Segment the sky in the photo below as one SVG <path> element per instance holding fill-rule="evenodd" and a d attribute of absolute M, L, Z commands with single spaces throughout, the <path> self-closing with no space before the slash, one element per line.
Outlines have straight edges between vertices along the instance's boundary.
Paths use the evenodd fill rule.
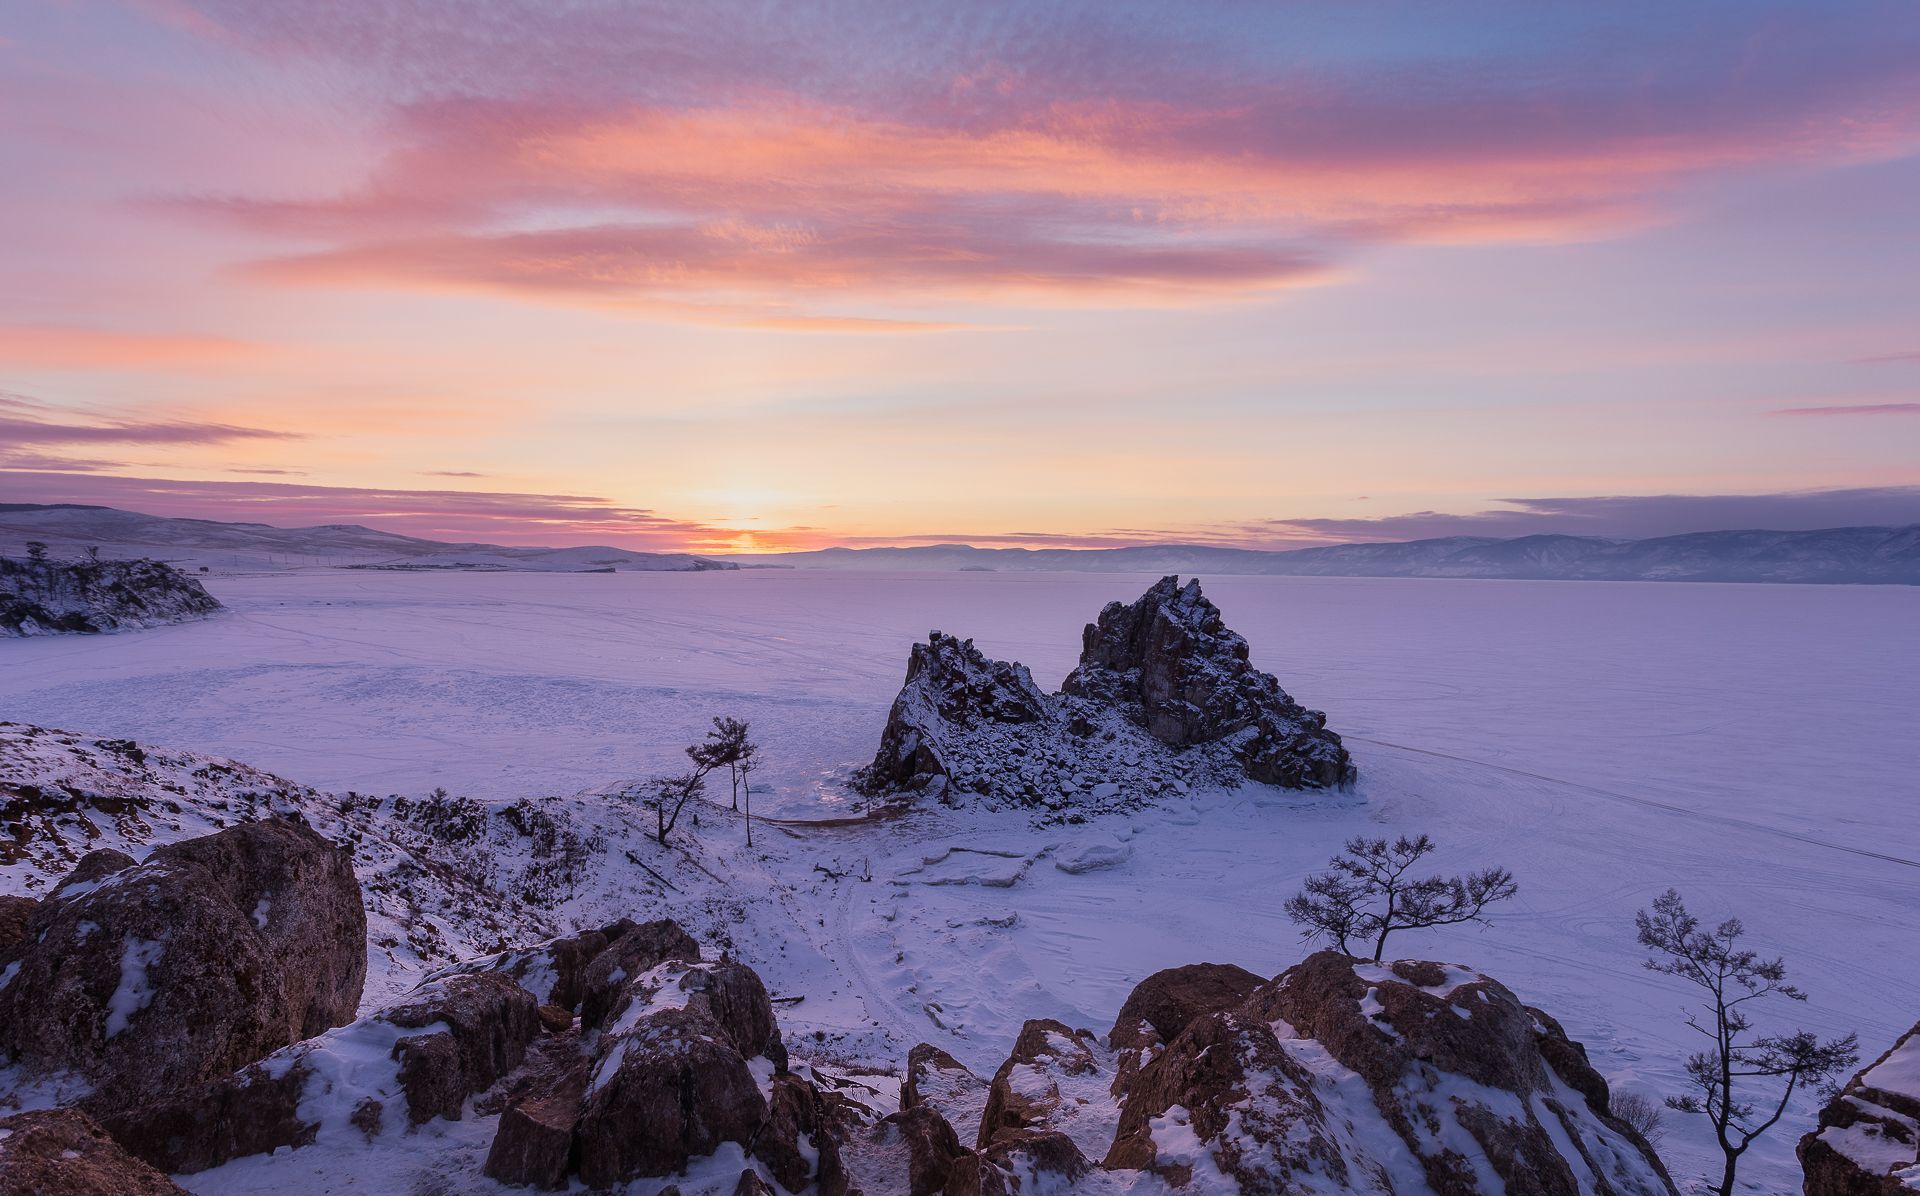
<path fill-rule="evenodd" d="M 1178 541 L 1269 547 L 1479 531 L 1652 535 L 1717 528 L 1920 522 L 1920 9 L 1909 0 L 1715 3 L 980 3 L 606 3 L 593 0 L 15 0 L 0 9 L 0 502 L 94 502 L 163 514 L 287 524 L 354 522 L 443 539 L 747 551 L 936 541 L 1071 547 Z"/>

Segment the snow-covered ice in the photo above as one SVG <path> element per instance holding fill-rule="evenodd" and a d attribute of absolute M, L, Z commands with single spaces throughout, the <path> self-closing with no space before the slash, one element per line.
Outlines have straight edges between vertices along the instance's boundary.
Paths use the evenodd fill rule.
<path fill-rule="evenodd" d="M 1656 1095 L 1680 1090 L 1687 991 L 1640 968 L 1631 915 L 1672 884 L 1704 918 L 1740 913 L 1760 950 L 1783 953 L 1812 1000 L 1782 1013 L 1822 1035 L 1858 1031 L 1869 1055 L 1920 1017 L 1920 963 L 1909 949 L 1920 851 L 1910 818 L 1920 769 L 1920 590 L 1906 588 L 1546 583 L 1232 577 L 1206 580 L 1208 594 L 1253 646 L 1253 659 L 1349 739 L 1362 779 L 1353 793 L 1209 792 L 1080 827 L 1036 828 L 1026 816 L 933 810 L 863 827 L 776 827 L 753 857 L 730 846 L 730 865 L 784 887 L 811 942 L 742 952 L 775 992 L 807 996 L 779 1013 L 791 1041 L 870 1018 L 896 1065 L 921 1038 L 990 1074 L 1029 1016 L 1104 1030 L 1132 985 L 1159 967 L 1215 959 L 1271 976 L 1304 954 L 1281 904 L 1350 835 L 1430 832 L 1445 870 L 1507 865 L 1521 888 L 1490 926 L 1396 936 L 1391 954 L 1455 961 L 1491 975 L 1562 1021 L 1619 1089 Z M 0 716 L 232 757 L 323 789 L 513 797 L 572 793 L 666 770 L 717 713 L 749 718 L 765 750 L 752 801 L 756 815 L 813 819 L 847 812 L 846 775 L 870 757 L 912 644 L 931 627 L 974 638 L 990 656 L 1024 661 L 1050 687 L 1072 666 L 1082 626 L 1109 600 L 1136 597 L 1150 577 L 1034 574 L 855 575 L 768 571 L 715 574 L 425 575 L 314 571 L 211 579 L 230 617 L 107 639 L 48 639 L 0 644 Z M 1818 1106 L 1806 1099 L 1742 1164 L 1764 1191 L 1798 1186 L 1791 1146 Z M 1669 1112 L 1663 1152 L 1682 1178 L 1707 1170 L 1713 1148 L 1696 1119 Z"/>

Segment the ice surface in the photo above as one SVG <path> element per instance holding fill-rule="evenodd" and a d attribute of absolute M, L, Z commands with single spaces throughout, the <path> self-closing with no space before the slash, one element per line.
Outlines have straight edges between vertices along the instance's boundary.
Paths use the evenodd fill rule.
<path fill-rule="evenodd" d="M 1741 914 L 1757 949 L 1784 954 L 1812 1000 L 1782 1012 L 1821 1035 L 1858 1031 L 1870 1050 L 1912 1025 L 1920 968 L 1908 942 L 1919 856 L 1909 815 L 1920 756 L 1910 714 L 1920 702 L 1920 590 L 1900 588 L 1539 583 L 1235 577 L 1205 580 L 1208 594 L 1252 644 L 1254 661 L 1348 737 L 1362 776 L 1353 794 L 1212 793 L 1078 829 L 1034 828 L 1025 817 L 933 810 L 865 828 L 766 827 L 752 856 L 729 847 L 708 860 L 724 877 L 766 877 L 793 912 L 789 941 L 736 944 L 776 993 L 806 996 L 779 1014 L 790 1041 L 877 1022 L 866 1043 L 895 1065 L 923 1038 L 990 1075 L 1029 1016 L 1104 1029 L 1135 982 L 1162 967 L 1211 959 L 1274 975 L 1305 952 L 1281 904 L 1350 835 L 1428 831 L 1440 845 L 1436 868 L 1511 867 L 1522 889 L 1489 926 L 1395 935 L 1391 955 L 1452 960 L 1494 977 L 1563 1022 L 1608 1077 L 1650 1095 L 1678 1091 L 1690 1036 L 1679 1016 L 1689 992 L 1640 968 L 1631 915 L 1672 884 L 1704 918 Z M 1022 660 L 1050 688 L 1074 663 L 1081 626 L 1108 600 L 1134 598 L 1152 579 L 1122 576 L 821 574 L 403 575 L 314 572 L 211 580 L 232 617 L 109 639 L 51 639 L 0 643 L 0 716 L 229 756 L 323 788 L 504 797 L 566 793 L 666 770 L 716 713 L 750 718 L 765 750 L 752 801 L 756 814 L 805 819 L 846 812 L 845 775 L 871 756 L 912 643 L 933 627 L 973 637 L 990 656 Z M 1751 1151 L 1741 1170 L 1765 1191 L 1798 1184 L 1791 1146 L 1819 1103 L 1797 1098 L 1786 1123 Z M 1124 866 L 1075 874 L 1030 862 L 1081 833 L 1132 847 Z M 1708 1170 L 1715 1152 L 1698 1119 L 1670 1113 L 1663 1151 L 1683 1180 Z M 237 1164 L 202 1189 L 237 1191 L 271 1172 Z M 484 1123 L 436 1129 L 461 1149 L 484 1155 Z"/>

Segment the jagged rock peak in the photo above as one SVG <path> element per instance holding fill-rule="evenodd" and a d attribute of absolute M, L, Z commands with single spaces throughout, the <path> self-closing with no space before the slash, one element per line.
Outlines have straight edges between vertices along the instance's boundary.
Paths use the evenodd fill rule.
<path fill-rule="evenodd" d="M 1167 576 L 1133 604 L 1111 603 L 1085 631 L 1081 660 L 1058 695 L 1043 694 L 1024 665 L 990 659 L 971 643 L 937 631 L 912 649 L 905 684 L 893 704 L 876 758 L 858 777 L 859 786 L 872 793 L 912 791 L 953 801 L 968 791 L 998 802 L 1076 810 L 1123 808 L 1194 784 L 1234 786 L 1248 779 L 1297 789 L 1343 786 L 1355 778 L 1352 760 L 1321 714 L 1295 703 L 1274 678 L 1251 667 L 1247 641 L 1230 630 L 1196 583 Z"/>

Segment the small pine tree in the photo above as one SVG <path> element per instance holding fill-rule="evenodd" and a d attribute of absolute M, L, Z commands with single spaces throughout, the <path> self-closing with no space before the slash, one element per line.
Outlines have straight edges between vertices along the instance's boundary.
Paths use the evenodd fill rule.
<path fill-rule="evenodd" d="M 1428 835 L 1402 836 L 1390 843 L 1383 839 L 1354 838 L 1346 844 L 1344 854 L 1331 859 L 1329 871 L 1309 876 L 1301 892 L 1288 900 L 1284 909 L 1292 920 L 1304 926 L 1303 938 L 1328 938 L 1341 952 L 1354 955 L 1353 945 L 1372 945 L 1372 959 L 1380 961 L 1391 931 L 1487 921 L 1485 910 L 1493 903 L 1515 897 L 1518 886 L 1506 868 L 1494 868 L 1463 876 L 1410 879 L 1406 874 L 1415 863 L 1436 849 Z"/>
<path fill-rule="evenodd" d="M 36 563 L 44 563 L 48 558 L 48 545 L 44 542 L 35 540 L 26 542 L 25 547 L 29 560 Z"/>
<path fill-rule="evenodd" d="M 1681 979 L 1705 991 L 1706 1022 L 1690 1011 L 1686 1024 L 1711 1039 L 1711 1049 L 1691 1055 L 1685 1066 L 1694 1092 L 1666 1098 L 1666 1106 L 1681 1112 L 1706 1114 L 1723 1154 L 1723 1175 L 1716 1193 L 1733 1196 L 1739 1160 L 1753 1142 L 1779 1121 L 1797 1087 L 1831 1088 L 1835 1078 L 1858 1063 L 1857 1036 L 1822 1041 L 1808 1031 L 1748 1037 L 1753 1025 L 1744 1007 L 1769 995 L 1804 1002 L 1807 994 L 1787 982 L 1782 958 L 1765 959 L 1738 944 L 1745 931 L 1738 918 L 1724 920 L 1711 930 L 1703 930 L 1676 890 L 1670 889 L 1656 899 L 1651 910 L 1636 913 L 1637 941 L 1655 955 L 1644 963 L 1649 970 Z M 1748 1093 L 1755 1085 L 1779 1085 L 1758 1100 Z"/>

